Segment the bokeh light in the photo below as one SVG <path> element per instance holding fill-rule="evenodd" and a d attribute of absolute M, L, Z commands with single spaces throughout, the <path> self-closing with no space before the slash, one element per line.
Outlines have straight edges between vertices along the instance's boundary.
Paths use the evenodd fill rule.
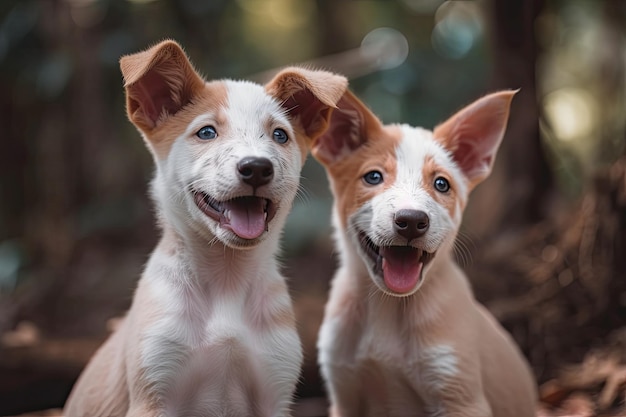
<path fill-rule="evenodd" d="M 572 141 L 582 139 L 588 140 L 594 130 L 597 119 L 597 115 L 598 107 L 592 95 L 586 90 L 578 88 L 562 88 L 547 95 L 544 100 L 544 105 L 547 119 L 557 139 L 564 141 Z"/>
<path fill-rule="evenodd" d="M 446 58 L 453 59 L 459 59 L 467 55 L 475 44 L 482 31 L 482 26 L 478 6 L 475 2 L 459 1 L 445 1 L 437 10 L 435 16 L 436 23 L 431 36 L 432 47 L 437 53 Z"/>
<path fill-rule="evenodd" d="M 361 43 L 361 54 L 372 62 L 375 62 L 378 69 L 387 69 L 394 68 L 402 64 L 408 56 L 409 52 L 409 45 L 405 36 L 397 30 L 390 28 L 377 28 L 368 33 L 363 39 Z"/>

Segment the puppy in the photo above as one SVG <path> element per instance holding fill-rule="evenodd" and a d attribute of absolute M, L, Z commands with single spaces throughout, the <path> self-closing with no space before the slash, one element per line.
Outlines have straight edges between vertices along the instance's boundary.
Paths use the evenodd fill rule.
<path fill-rule="evenodd" d="M 536 389 L 530 370 L 513 341 L 487 311 L 474 299 L 466 277 L 453 260 L 453 247 L 470 191 L 489 174 L 508 121 L 510 103 L 515 92 L 504 91 L 489 95 L 464 108 L 432 132 L 406 125 L 384 125 L 351 93 L 347 92 L 333 113 L 330 127 L 313 145 L 312 154 L 326 167 L 334 197 L 333 220 L 340 266 L 334 278 L 318 342 L 320 369 L 328 385 L 332 417 L 399 416 L 534 417 Z"/>
<path fill-rule="evenodd" d="M 165 41 L 145 51 L 121 58 L 120 64 L 125 82 L 128 116 L 141 133 L 154 158 L 156 170 L 152 184 L 152 195 L 163 234 L 141 277 L 129 313 L 121 325 L 95 355 L 75 385 L 65 409 L 66 417 L 109 416 L 286 416 L 299 373 L 302 355 L 287 287 L 276 260 L 280 234 L 299 186 L 300 172 L 310 144 L 327 128 L 330 114 L 347 87 L 346 78 L 325 72 L 293 68 L 283 70 L 264 87 L 250 82 L 228 80 L 205 82 L 195 71 L 182 49 L 174 41 Z"/>

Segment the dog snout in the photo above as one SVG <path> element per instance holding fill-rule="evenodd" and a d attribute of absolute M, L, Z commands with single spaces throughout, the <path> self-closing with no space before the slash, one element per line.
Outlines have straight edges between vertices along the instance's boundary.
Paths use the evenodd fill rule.
<path fill-rule="evenodd" d="M 237 165 L 238 173 L 241 180 L 255 188 L 269 183 L 272 179 L 274 175 L 273 163 L 269 159 L 262 157 L 246 157 L 239 161 Z"/>
<path fill-rule="evenodd" d="M 422 236 L 426 233 L 429 228 L 429 218 L 427 214 L 420 210 L 403 209 L 395 213 L 394 220 L 394 227 L 396 232 L 401 236 L 405 238 L 409 241 Z"/>

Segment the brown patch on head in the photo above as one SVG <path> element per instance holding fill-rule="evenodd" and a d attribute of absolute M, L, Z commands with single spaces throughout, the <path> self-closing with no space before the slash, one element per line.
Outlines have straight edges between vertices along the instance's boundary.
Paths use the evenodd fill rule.
<path fill-rule="evenodd" d="M 366 143 L 370 137 L 374 138 L 382 133 L 383 125 L 377 117 L 350 91 L 346 91 L 333 113 L 328 129 L 314 143 L 312 147 L 312 154 L 317 160 L 327 167 L 336 163 Z"/>
<path fill-rule="evenodd" d="M 375 195 L 386 189 L 395 182 L 397 173 L 396 149 L 402 138 L 402 132 L 399 126 L 384 126 L 376 116 L 351 91 L 346 91 L 333 113 L 328 130 L 314 143 L 312 150 L 313 156 L 324 165 L 329 175 L 336 205 L 338 209 L 341 223 L 344 227 L 348 217 Z M 378 185 L 371 185 L 364 182 L 363 176 L 372 170 L 381 171 L 384 181 Z"/>
<path fill-rule="evenodd" d="M 188 129 L 191 122 L 202 114 L 206 114 L 215 120 L 215 126 L 221 134 L 225 131 L 221 127 L 226 126 L 224 110 L 227 105 L 227 89 L 225 84 L 220 81 L 215 81 L 210 83 L 205 84 L 204 88 L 194 97 L 193 101 L 178 112 L 175 117 L 168 117 L 162 120 L 158 127 L 145 134 L 148 140 L 148 144 L 153 150 L 158 159 L 165 159 L 169 154 L 171 147 L 175 140 L 183 134 Z"/>
<path fill-rule="evenodd" d="M 324 71 L 314 71 L 301 68 L 291 67 L 281 71 L 265 86 L 266 92 L 276 98 L 289 116 L 296 134 L 296 140 L 300 147 L 304 160 L 310 146 L 320 135 L 326 131 L 333 110 L 347 88 L 347 78 Z"/>
<path fill-rule="evenodd" d="M 142 52 L 122 57 L 120 61 L 120 68 L 124 78 L 126 91 L 127 113 L 130 120 L 152 141 L 153 137 L 161 135 L 155 131 L 159 128 L 175 114 L 186 108 L 198 94 L 204 91 L 205 87 L 204 81 L 195 70 L 181 47 L 174 41 L 166 40 Z M 152 145 L 156 147 L 164 148 L 160 145 Z"/>
<path fill-rule="evenodd" d="M 427 191 L 431 198 L 442 206 L 448 211 L 450 218 L 454 218 L 457 208 L 457 202 L 459 202 L 461 211 L 464 207 L 465 203 L 458 192 L 458 184 L 454 177 L 444 168 L 436 163 L 432 156 L 427 156 L 422 167 L 422 174 L 423 188 Z M 448 181 L 450 188 L 447 192 L 442 193 L 436 189 L 434 184 L 437 177 L 441 177 Z"/>
<path fill-rule="evenodd" d="M 348 217 L 358 210 L 365 203 L 394 184 L 397 174 L 396 148 L 402 139 L 401 129 L 397 126 L 386 126 L 364 139 L 364 144 L 347 156 L 327 167 L 342 227 L 346 225 Z M 380 171 L 383 176 L 383 182 L 378 185 L 370 185 L 363 180 L 363 176 L 373 170 Z"/>

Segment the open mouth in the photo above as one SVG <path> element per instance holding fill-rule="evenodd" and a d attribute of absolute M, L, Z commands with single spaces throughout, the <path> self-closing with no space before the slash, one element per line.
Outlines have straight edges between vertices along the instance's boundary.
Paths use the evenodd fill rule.
<path fill-rule="evenodd" d="M 240 238 L 249 240 L 257 238 L 267 231 L 269 222 L 273 219 L 276 213 L 276 205 L 270 200 L 266 198 L 255 196 L 243 196 L 224 201 L 218 201 L 207 194 L 199 191 L 193 191 L 194 200 L 199 209 L 209 217 L 220 223 L 220 226 L 233 232 Z"/>
<path fill-rule="evenodd" d="M 372 240 L 363 232 L 359 232 L 358 237 L 362 248 L 364 252 L 373 262 L 373 269 L 376 274 L 382 277 L 387 288 L 393 292 L 400 294 L 405 294 L 411 292 L 418 284 L 422 278 L 423 269 L 433 258 L 436 253 L 429 253 L 422 249 L 409 246 L 376 246 Z"/>

